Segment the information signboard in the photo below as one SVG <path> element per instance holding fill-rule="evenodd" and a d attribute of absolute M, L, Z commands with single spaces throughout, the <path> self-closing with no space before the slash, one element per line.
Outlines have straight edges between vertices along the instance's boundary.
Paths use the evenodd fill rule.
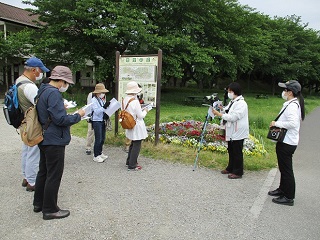
<path fill-rule="evenodd" d="M 127 83 L 131 81 L 135 81 L 140 85 L 143 90 L 143 99 L 146 104 L 153 104 L 153 106 L 156 106 L 157 84 L 157 74 L 158 56 L 124 56 L 119 56 L 119 82 L 118 97 L 119 101 L 126 96 L 125 92 Z"/>

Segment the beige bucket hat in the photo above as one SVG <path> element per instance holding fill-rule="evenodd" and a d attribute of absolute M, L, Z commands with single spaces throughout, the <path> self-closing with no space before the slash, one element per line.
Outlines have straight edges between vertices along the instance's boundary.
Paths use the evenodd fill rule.
<path fill-rule="evenodd" d="M 97 85 L 96 83 L 95 89 L 93 93 L 106 93 L 110 91 L 106 89 L 104 84 L 102 83 L 98 83 Z"/>

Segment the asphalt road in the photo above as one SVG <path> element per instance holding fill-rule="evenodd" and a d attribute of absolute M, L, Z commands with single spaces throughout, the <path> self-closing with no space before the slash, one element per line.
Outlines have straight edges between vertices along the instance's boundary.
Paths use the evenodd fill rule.
<path fill-rule="evenodd" d="M 21 186 L 22 177 L 20 168 L 21 140 L 15 130 L 5 122 L 3 112 L 0 111 L 1 142 L 0 149 L 1 212 L 0 217 L 0 239 L 66 239 L 71 240 L 80 239 L 218 239 L 320 239 L 320 203 L 319 199 L 320 183 L 318 176 L 320 168 L 318 146 L 320 107 L 308 115 L 302 126 L 300 144 L 294 156 L 294 166 L 297 188 L 295 206 L 281 206 L 273 203 L 266 192 L 278 186 L 279 176 L 277 169 L 258 172 L 246 172 L 242 180 L 231 180 L 217 170 L 199 169 L 193 172 L 191 166 L 170 163 L 139 157 L 139 162 L 144 168 L 138 172 L 127 172 L 125 165 L 126 154 L 119 148 L 104 146 L 105 152 L 110 158 L 104 163 L 94 163 L 91 156 L 85 155 L 84 139 L 74 137 L 67 148 L 65 170 L 60 189 L 58 202 L 61 209 L 70 209 L 71 215 L 64 219 L 44 221 L 41 213 L 34 213 L 32 205 L 33 193 L 27 192 Z"/>

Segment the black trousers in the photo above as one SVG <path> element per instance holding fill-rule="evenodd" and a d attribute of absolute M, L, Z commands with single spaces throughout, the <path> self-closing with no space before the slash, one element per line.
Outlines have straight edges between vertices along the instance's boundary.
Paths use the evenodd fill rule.
<path fill-rule="evenodd" d="M 243 153 L 242 151 L 243 147 L 244 139 L 240 140 L 236 140 L 228 141 L 228 145 L 229 161 L 228 165 L 226 169 L 228 171 L 231 173 L 241 176 L 243 175 Z"/>
<path fill-rule="evenodd" d="M 292 158 L 297 146 L 290 145 L 283 143 L 278 142 L 276 145 L 276 151 L 278 162 L 279 172 L 280 170 L 281 175 L 279 188 L 284 194 L 284 196 L 290 199 L 294 199 L 295 197 L 295 179 L 293 171 L 293 167 Z"/>
<path fill-rule="evenodd" d="M 129 151 L 126 163 L 127 164 L 129 169 L 134 169 L 137 165 L 137 160 L 140 152 L 142 140 L 132 140 L 129 149 Z"/>
<path fill-rule="evenodd" d="M 59 189 L 61 180 L 63 173 L 64 168 L 65 150 L 65 146 L 39 146 L 40 150 L 40 156 L 39 171 L 36 179 L 33 205 L 42 207 L 42 213 L 52 213 L 56 212 L 60 210 L 57 204 L 58 194 Z"/>

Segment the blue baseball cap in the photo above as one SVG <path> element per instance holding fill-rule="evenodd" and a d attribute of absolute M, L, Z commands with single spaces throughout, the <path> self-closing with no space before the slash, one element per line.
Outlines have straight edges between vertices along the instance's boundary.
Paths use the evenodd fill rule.
<path fill-rule="evenodd" d="M 25 66 L 32 67 L 38 67 L 44 72 L 49 72 L 50 70 L 44 66 L 43 62 L 38 58 L 34 57 L 33 57 L 29 58 L 29 59 L 25 61 Z"/>

